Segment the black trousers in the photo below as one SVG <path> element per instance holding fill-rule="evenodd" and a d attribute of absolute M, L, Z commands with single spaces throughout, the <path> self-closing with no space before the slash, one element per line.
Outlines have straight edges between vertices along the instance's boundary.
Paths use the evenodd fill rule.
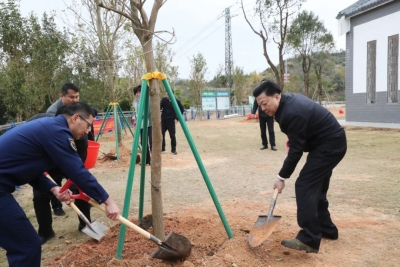
<path fill-rule="evenodd" d="M 149 126 L 148 129 L 147 147 L 146 164 L 150 164 L 151 162 L 151 158 L 150 153 L 152 150 L 152 126 Z M 141 129 L 140 132 L 140 142 L 143 147 L 143 129 Z"/>
<path fill-rule="evenodd" d="M 264 146 L 268 146 L 267 136 L 266 134 L 267 128 L 268 126 L 269 139 L 271 146 L 276 146 L 275 140 L 274 125 L 274 117 L 267 117 L 259 116 L 259 121 L 261 134 L 262 144 Z"/>
<path fill-rule="evenodd" d="M 162 143 L 162 151 L 166 150 L 165 149 L 165 134 L 168 130 L 171 141 L 171 152 L 174 151 L 176 151 L 176 144 L 177 146 L 176 139 L 176 132 L 175 119 L 162 119 L 162 134 L 163 138 Z"/>
<path fill-rule="evenodd" d="M 44 237 L 51 235 L 53 231 L 52 224 L 52 216 L 50 204 L 52 193 L 46 194 L 41 192 L 33 189 L 33 203 L 36 216 L 38 224 L 38 232 L 39 236 Z M 91 221 L 90 214 L 90 206 L 88 202 L 81 200 L 75 200 L 75 204 L 86 217 Z M 61 182 L 64 176 L 60 175 L 51 175 L 51 172 L 49 170 L 49 174 L 58 185 L 61 186 Z M 75 186 L 71 186 L 70 189 L 74 194 L 79 194 L 78 190 Z M 78 217 L 81 225 L 85 225 L 85 222 Z"/>
<path fill-rule="evenodd" d="M 309 152 L 306 162 L 295 184 L 296 199 L 297 205 L 297 216 L 298 224 L 302 230 L 300 230 L 296 238 L 305 244 L 315 249 L 319 249 L 322 233 L 329 235 L 334 235 L 338 234 L 338 230 L 331 220 L 330 213 L 328 209 L 329 205 L 327 198 L 327 193 L 329 186 L 332 171 L 335 167 L 343 158 L 347 149 L 347 144 L 344 129 L 343 134 L 330 140 L 326 141 L 321 145 Z"/>

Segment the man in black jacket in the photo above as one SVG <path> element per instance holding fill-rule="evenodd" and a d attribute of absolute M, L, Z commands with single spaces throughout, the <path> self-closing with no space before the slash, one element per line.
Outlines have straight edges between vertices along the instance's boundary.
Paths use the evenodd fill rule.
<path fill-rule="evenodd" d="M 274 125 L 274 117 L 267 114 L 263 111 L 262 112 L 261 106 L 259 106 L 256 99 L 255 98 L 252 110 L 252 114 L 256 114 L 257 108 L 258 110 L 259 118 L 260 132 L 261 130 L 262 147 L 259 149 L 262 150 L 268 149 L 268 143 L 266 131 L 268 126 L 269 139 L 271 146 L 271 150 L 276 151 L 277 151 L 275 140 Z"/>
<path fill-rule="evenodd" d="M 170 136 L 171 142 L 171 153 L 175 155 L 177 154 L 176 147 L 176 129 L 175 125 L 177 121 L 177 116 L 167 93 L 166 96 L 161 100 L 160 105 L 160 109 L 162 112 L 161 118 L 162 128 L 162 134 L 163 138 L 162 143 L 162 152 L 165 152 L 165 135 L 166 131 L 168 131 Z M 180 111 L 183 115 L 184 109 L 179 99 L 176 98 Z"/>
<path fill-rule="evenodd" d="M 329 188 L 329 184 L 333 169 L 343 158 L 347 149 L 346 133 L 333 115 L 326 109 L 303 95 L 297 94 L 282 94 L 280 89 L 273 81 L 264 81 L 254 89 L 253 94 L 261 108 L 270 116 L 275 116 L 275 120 L 279 123 L 282 132 L 288 136 L 289 142 L 289 152 L 274 183 L 274 187 L 281 193 L 285 185 L 285 180 L 290 177 L 304 152 L 309 152 L 307 160 L 296 181 L 295 186 L 298 225 L 302 228 L 294 239 L 283 240 L 282 245 L 294 249 L 315 253 L 319 251 L 320 243 L 322 237 L 334 240 L 338 238 L 338 230 L 332 222 L 328 208 L 327 192 Z"/>

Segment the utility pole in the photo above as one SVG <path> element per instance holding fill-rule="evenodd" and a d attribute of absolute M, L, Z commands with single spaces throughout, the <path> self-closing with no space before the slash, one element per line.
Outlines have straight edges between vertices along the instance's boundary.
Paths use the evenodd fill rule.
<path fill-rule="evenodd" d="M 232 75 L 233 69 L 233 62 L 232 43 L 231 26 L 231 22 L 230 7 L 225 9 L 225 66 L 226 86 L 229 90 L 231 101 L 231 105 L 233 105 L 235 101 L 235 97 L 232 97 L 233 87 L 233 79 Z"/>

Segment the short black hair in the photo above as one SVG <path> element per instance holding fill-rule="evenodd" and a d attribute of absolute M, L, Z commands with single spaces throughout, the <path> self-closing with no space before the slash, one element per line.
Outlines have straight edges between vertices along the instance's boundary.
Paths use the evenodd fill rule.
<path fill-rule="evenodd" d="M 141 85 L 137 85 L 139 86 L 135 86 L 133 89 L 134 96 L 135 95 L 137 94 L 135 93 L 141 92 Z"/>
<path fill-rule="evenodd" d="M 94 118 L 95 116 L 94 111 L 92 107 L 86 103 L 82 102 L 77 102 L 70 105 L 59 108 L 63 110 L 61 110 L 61 114 L 69 116 L 71 116 L 74 114 L 78 114 L 84 118 L 87 119 L 91 114 Z"/>
<path fill-rule="evenodd" d="M 263 80 L 253 91 L 253 95 L 254 97 L 258 97 L 260 94 L 264 93 L 268 96 L 273 96 L 276 94 L 281 94 L 281 90 L 278 85 L 274 82 L 270 80 Z"/>
<path fill-rule="evenodd" d="M 78 87 L 79 86 L 74 85 L 76 84 L 70 83 L 66 83 L 62 86 L 61 93 L 64 95 L 68 94 L 68 90 L 70 89 L 76 92 L 79 92 L 80 91 Z"/>
<path fill-rule="evenodd" d="M 96 108 L 92 107 L 94 113 L 94 117 L 96 117 L 98 114 L 98 110 Z"/>

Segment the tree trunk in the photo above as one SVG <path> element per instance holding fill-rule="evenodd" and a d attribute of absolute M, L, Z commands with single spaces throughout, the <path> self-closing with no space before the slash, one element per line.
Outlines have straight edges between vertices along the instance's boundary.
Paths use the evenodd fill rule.
<path fill-rule="evenodd" d="M 305 55 L 303 55 L 302 60 L 302 68 L 304 77 L 303 82 L 304 84 L 305 96 L 309 97 L 309 88 L 310 78 L 311 62 L 311 58 Z"/>
<path fill-rule="evenodd" d="M 152 79 L 150 82 L 150 100 L 152 124 L 152 143 L 153 141 L 151 160 L 151 193 L 152 211 L 154 235 L 162 240 L 165 238 L 163 215 L 163 207 L 161 185 L 161 154 L 162 140 L 161 127 L 160 104 L 160 89 L 158 80 Z M 153 52 L 152 42 L 151 37 L 144 38 L 142 43 L 147 71 L 149 73 L 156 71 L 155 62 Z"/>

